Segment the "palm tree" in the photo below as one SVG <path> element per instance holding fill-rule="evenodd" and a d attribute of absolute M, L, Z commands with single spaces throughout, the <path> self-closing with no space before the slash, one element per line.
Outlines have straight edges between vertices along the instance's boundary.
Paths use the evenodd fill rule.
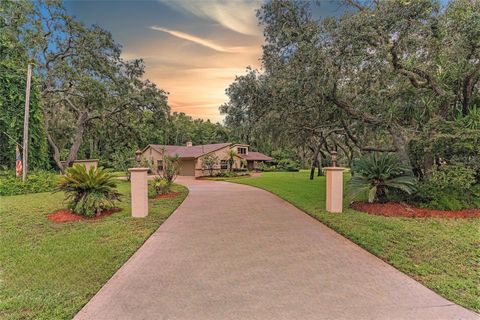
<path fill-rule="evenodd" d="M 237 156 L 236 152 L 232 149 L 231 149 L 228 154 L 229 156 L 229 161 L 228 159 L 230 171 L 231 173 L 233 170 L 233 165 L 235 161 L 234 162 L 234 157 Z"/>
<path fill-rule="evenodd" d="M 394 189 L 400 190 L 408 194 L 412 194 L 415 190 L 417 180 L 412 173 L 411 168 L 400 163 L 397 157 L 393 155 L 385 153 L 379 154 L 373 153 L 359 159 L 356 163 L 355 168 L 355 175 L 350 181 L 349 188 L 351 200 L 361 193 L 368 193 L 368 202 L 375 202 L 377 201 L 382 203 L 388 200 L 387 196 L 388 192 Z"/>

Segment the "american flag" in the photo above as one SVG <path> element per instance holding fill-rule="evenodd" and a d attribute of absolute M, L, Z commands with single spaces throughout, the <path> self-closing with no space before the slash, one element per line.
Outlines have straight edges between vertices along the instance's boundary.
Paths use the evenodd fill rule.
<path fill-rule="evenodd" d="M 22 160 L 20 152 L 19 146 L 17 143 L 16 148 L 16 175 L 18 178 L 21 174 L 22 172 Z"/>

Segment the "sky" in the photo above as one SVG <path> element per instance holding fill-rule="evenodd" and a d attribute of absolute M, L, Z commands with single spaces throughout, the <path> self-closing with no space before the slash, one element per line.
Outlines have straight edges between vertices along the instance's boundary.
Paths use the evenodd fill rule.
<path fill-rule="evenodd" d="M 88 25 L 96 24 L 111 32 L 115 40 L 123 46 L 122 56 L 126 59 L 143 58 L 146 62 L 146 77 L 169 93 L 169 104 L 172 111 L 183 112 L 195 118 L 209 119 L 214 122 L 221 122 L 224 118 L 219 114 L 218 107 L 228 100 L 224 91 L 234 80 L 236 75 L 244 74 L 247 67 L 259 68 L 261 64 L 260 60 L 263 41 L 263 32 L 256 19 L 256 11 L 261 5 L 261 0 L 128 0 L 109 1 L 77 0 L 66 0 L 65 4 L 69 12 Z M 336 0 L 322 0 L 315 13 L 316 16 L 338 15 L 342 9 Z"/>

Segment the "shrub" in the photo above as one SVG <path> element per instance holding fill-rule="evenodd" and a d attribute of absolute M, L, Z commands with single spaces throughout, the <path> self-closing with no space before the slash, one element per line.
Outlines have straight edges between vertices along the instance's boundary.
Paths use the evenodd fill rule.
<path fill-rule="evenodd" d="M 411 195 L 415 190 L 417 179 L 411 174 L 411 168 L 401 164 L 397 157 L 391 154 L 384 153 L 380 154 L 376 153 L 372 153 L 359 159 L 356 163 L 355 168 L 355 176 L 349 181 L 349 188 L 351 199 L 353 199 L 361 193 L 368 193 L 368 202 L 387 202 L 389 191 L 398 190 Z"/>
<path fill-rule="evenodd" d="M 0 177 L 0 196 L 16 195 L 32 193 L 45 192 L 49 192 L 54 190 L 57 184 L 58 174 L 46 171 L 38 171 L 29 173 L 25 182 L 20 178 L 15 177 L 15 173 L 13 170 L 9 175 L 5 175 Z"/>
<path fill-rule="evenodd" d="M 277 169 L 279 171 L 283 171 L 296 172 L 300 170 L 300 165 L 297 161 L 289 159 L 283 159 L 279 161 L 278 160 Z"/>
<path fill-rule="evenodd" d="M 271 165 L 263 162 L 259 165 L 258 169 L 264 172 L 272 172 L 276 170 L 276 167 L 272 165 Z"/>
<path fill-rule="evenodd" d="M 443 210 L 457 210 L 475 207 L 480 207 L 480 185 L 476 184 L 475 171 L 471 168 L 456 164 L 444 165 L 434 168 L 426 180 L 420 184 L 418 193 L 414 199 L 415 201 L 423 203 L 424 206 L 434 209 Z"/>
<path fill-rule="evenodd" d="M 156 177 L 152 182 L 152 186 L 155 192 L 155 195 L 162 195 L 167 194 L 171 192 L 172 184 L 173 183 L 164 178 L 160 177 Z"/>
<path fill-rule="evenodd" d="M 90 217 L 98 214 L 103 211 L 114 207 L 115 200 L 119 200 L 120 196 L 116 189 L 116 181 L 114 176 L 108 171 L 102 168 L 91 167 L 87 172 L 85 165 L 76 165 L 67 169 L 65 175 L 61 177 L 56 190 L 65 192 L 67 201 L 69 202 L 68 207 L 78 214 Z"/>
<path fill-rule="evenodd" d="M 219 172 L 214 176 L 219 177 L 226 177 L 230 178 L 231 177 L 235 177 L 236 175 L 235 173 L 228 171 L 221 171 Z"/>
<path fill-rule="evenodd" d="M 434 119 L 428 124 L 423 132 L 410 141 L 409 146 L 409 155 L 415 174 L 421 178 L 427 179 L 433 167 L 446 163 L 451 164 L 463 165 L 474 170 L 477 181 L 480 184 L 480 129 L 472 125 L 468 127 L 460 125 L 458 121 L 447 121 L 440 119 Z"/>

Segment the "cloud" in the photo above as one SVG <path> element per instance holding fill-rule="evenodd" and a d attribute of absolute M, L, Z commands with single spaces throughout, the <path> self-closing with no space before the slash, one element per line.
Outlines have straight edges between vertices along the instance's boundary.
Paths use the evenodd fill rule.
<path fill-rule="evenodd" d="M 217 51 L 222 52 L 238 52 L 243 50 L 245 48 L 239 47 L 225 47 L 221 45 L 217 44 L 213 41 L 195 36 L 190 34 L 179 31 L 166 28 L 157 26 L 151 26 L 150 29 L 167 33 L 178 38 L 193 42 Z"/>
<path fill-rule="evenodd" d="M 262 35 L 257 24 L 256 11 L 260 6 L 261 1 L 257 0 L 237 1 L 228 0 L 206 1 L 176 0 L 178 1 L 160 0 L 163 3 L 179 11 L 185 11 L 198 17 L 214 21 L 226 28 L 242 34 L 251 35 Z"/>

